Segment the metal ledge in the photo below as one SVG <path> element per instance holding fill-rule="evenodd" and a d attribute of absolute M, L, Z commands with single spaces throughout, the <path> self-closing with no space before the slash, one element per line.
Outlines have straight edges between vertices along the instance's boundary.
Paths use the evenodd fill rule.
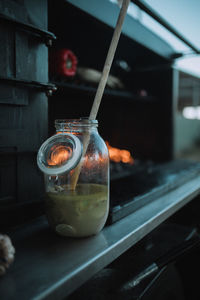
<path fill-rule="evenodd" d="M 129 38 L 134 41 L 157 54 L 162 57 L 170 61 L 172 56 L 175 54 L 175 50 L 166 42 L 157 35 L 144 26 L 134 18 L 127 14 L 123 24 L 122 33 Z M 97 1 L 99 0 L 93 0 L 92 2 L 89 0 L 81 1 L 83 0 L 64 0 L 67 2 L 80 9 L 86 13 L 89 14 L 101 22 L 111 27 L 111 28 L 115 28 L 119 12 L 119 7 L 115 4 L 105 0 Z"/>
<path fill-rule="evenodd" d="M 198 176 L 178 188 L 160 197 L 123 219 L 110 226 L 106 226 L 100 234 L 94 237 L 79 239 L 66 238 L 60 237 L 51 232 L 44 217 L 10 234 L 16 249 L 16 256 L 15 261 L 6 274 L 0 281 L 0 288 L 1 300 L 16 300 L 21 299 L 25 300 L 64 299 L 71 293 L 90 278 L 97 272 L 113 261 L 123 253 L 178 210 L 197 196 L 200 192 L 200 178 Z"/>
<path fill-rule="evenodd" d="M 187 39 L 180 33 L 171 25 L 154 10 L 146 3 L 143 2 L 145 1 L 139 0 L 130 0 L 134 3 L 141 9 L 145 12 L 151 17 L 164 27 L 175 36 L 184 43 L 192 49 L 196 54 L 200 54 L 200 50 L 196 47 Z M 180 54 L 176 53 L 178 59 L 179 56 L 181 56 L 181 52 Z"/>
<path fill-rule="evenodd" d="M 133 18 L 128 15 L 127 14 L 124 24 L 122 32 L 134 40 L 151 49 L 159 54 L 166 56 L 168 58 L 175 59 L 181 57 L 184 53 L 175 53 L 175 50 L 170 49 L 170 46 L 163 40 L 151 31 L 137 21 Z M 89 0 L 82 1 L 80 0 L 64 0 L 78 7 L 88 13 L 92 15 L 101 21 L 115 28 L 116 13 L 119 9 L 115 4 L 102 1 L 93 0 L 92 5 Z M 200 50 L 163 18 L 150 6 L 142 0 L 130 0 L 132 2 L 170 32 L 180 40 L 194 51 L 194 53 L 199 54 Z M 163 48 L 161 53 L 159 47 Z M 149 36 L 152 38 L 149 41 Z"/>

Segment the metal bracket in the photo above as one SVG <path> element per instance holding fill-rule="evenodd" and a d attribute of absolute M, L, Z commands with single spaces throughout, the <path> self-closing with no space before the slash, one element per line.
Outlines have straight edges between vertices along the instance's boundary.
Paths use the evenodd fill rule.
<path fill-rule="evenodd" d="M 5 78 L 1 76 L 0 77 L 0 82 L 3 82 L 9 84 L 22 86 L 24 87 L 38 89 L 45 92 L 47 96 L 52 96 L 53 92 L 57 90 L 57 88 L 55 84 L 49 83 L 43 83 L 35 81 L 30 81 L 21 79 L 9 78 Z"/>
<path fill-rule="evenodd" d="M 56 36 L 52 33 L 48 31 L 41 29 L 29 24 L 22 22 L 20 22 L 16 20 L 4 15 L 0 13 L 0 20 L 2 20 L 4 22 L 12 24 L 14 27 L 20 30 L 22 30 L 32 34 L 38 37 L 42 38 L 43 42 L 47 45 L 45 46 L 51 46 L 52 44 L 52 40 L 56 40 Z"/>

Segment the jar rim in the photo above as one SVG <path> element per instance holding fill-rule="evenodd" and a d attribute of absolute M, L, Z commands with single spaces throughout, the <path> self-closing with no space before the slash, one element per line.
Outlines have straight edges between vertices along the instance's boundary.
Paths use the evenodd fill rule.
<path fill-rule="evenodd" d="M 83 126 L 98 126 L 98 120 L 92 120 L 88 118 L 82 117 L 84 118 L 74 119 L 56 119 L 55 121 L 55 125 L 64 126 L 74 127 Z"/>

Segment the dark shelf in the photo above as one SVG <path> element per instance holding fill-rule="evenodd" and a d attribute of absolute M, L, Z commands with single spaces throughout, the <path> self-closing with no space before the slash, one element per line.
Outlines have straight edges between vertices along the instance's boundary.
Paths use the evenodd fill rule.
<path fill-rule="evenodd" d="M 73 93 L 82 93 L 91 95 L 95 95 L 97 88 L 98 87 L 91 86 L 84 84 L 80 84 L 63 82 L 51 81 L 51 83 L 57 87 L 57 93 L 64 93 L 68 91 L 72 92 Z M 157 98 L 153 96 L 142 96 L 132 93 L 134 92 L 123 90 L 119 90 L 106 88 L 104 92 L 104 96 L 113 97 L 117 99 L 127 99 L 132 101 L 149 102 L 156 102 Z"/>

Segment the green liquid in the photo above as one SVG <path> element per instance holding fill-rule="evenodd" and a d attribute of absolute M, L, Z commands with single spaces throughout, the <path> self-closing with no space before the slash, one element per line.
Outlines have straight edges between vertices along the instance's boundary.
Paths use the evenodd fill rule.
<path fill-rule="evenodd" d="M 51 192 L 47 193 L 46 204 L 46 212 L 49 223 L 54 230 L 60 234 L 66 236 L 88 236 L 93 235 L 97 233 L 102 229 L 105 224 L 107 218 L 109 206 L 109 195 L 108 186 L 104 185 L 94 184 L 78 184 L 75 191 L 68 190 L 68 186 L 65 186 L 63 191 L 59 192 Z"/>

